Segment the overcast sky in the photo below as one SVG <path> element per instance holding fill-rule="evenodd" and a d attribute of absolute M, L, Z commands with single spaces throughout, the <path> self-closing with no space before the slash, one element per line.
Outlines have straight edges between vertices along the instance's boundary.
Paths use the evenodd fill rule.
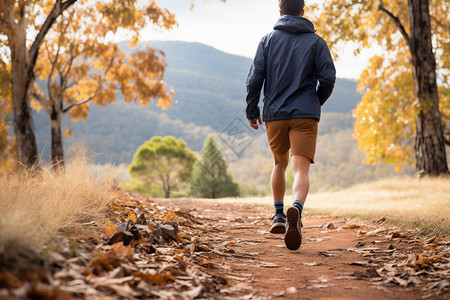
<path fill-rule="evenodd" d="M 160 6 L 166 8 L 176 15 L 179 26 L 171 31 L 157 32 L 153 28 L 149 28 L 143 32 L 143 40 L 177 40 L 204 43 L 226 52 L 253 58 L 260 39 L 266 34 L 273 30 L 273 26 L 279 17 L 278 0 L 229 0 L 225 3 L 215 0 L 206 1 L 196 0 L 194 9 L 190 11 L 190 0 L 159 0 Z M 358 78 L 362 70 L 366 65 L 371 53 L 366 53 L 355 59 L 350 45 L 341 55 L 340 60 L 336 62 L 337 76 L 343 78 Z"/>

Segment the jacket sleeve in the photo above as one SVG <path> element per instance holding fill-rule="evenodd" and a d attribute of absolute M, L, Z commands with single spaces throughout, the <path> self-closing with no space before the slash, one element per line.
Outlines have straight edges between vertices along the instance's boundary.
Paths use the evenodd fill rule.
<path fill-rule="evenodd" d="M 325 102 L 330 96 L 333 90 L 336 78 L 336 72 L 335 68 L 330 52 L 326 43 L 321 37 L 318 42 L 315 61 L 314 68 L 315 75 L 319 83 L 317 89 L 317 94 L 320 101 L 321 107 Z"/>
<path fill-rule="evenodd" d="M 260 111 L 258 105 L 260 98 L 261 90 L 263 86 L 265 78 L 266 68 L 266 62 L 264 52 L 264 42 L 262 39 L 259 45 L 254 59 L 249 72 L 246 83 L 247 89 L 247 95 L 246 100 L 247 104 L 246 113 L 247 119 L 252 119 L 256 118 L 260 116 Z"/>

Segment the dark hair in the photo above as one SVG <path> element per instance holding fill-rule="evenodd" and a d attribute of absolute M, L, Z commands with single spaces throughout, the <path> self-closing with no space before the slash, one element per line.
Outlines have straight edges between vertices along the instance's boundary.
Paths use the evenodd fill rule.
<path fill-rule="evenodd" d="M 299 16 L 304 8 L 304 0 L 279 0 L 279 7 L 283 15 L 288 15 Z"/>

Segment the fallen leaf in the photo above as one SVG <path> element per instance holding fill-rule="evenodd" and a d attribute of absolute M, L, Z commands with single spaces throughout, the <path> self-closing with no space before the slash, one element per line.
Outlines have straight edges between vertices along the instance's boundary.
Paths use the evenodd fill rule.
<path fill-rule="evenodd" d="M 119 211 L 123 211 L 124 209 L 122 206 L 114 205 L 113 204 L 112 208 Z"/>
<path fill-rule="evenodd" d="M 134 248 L 131 247 L 131 245 L 125 246 L 121 243 L 116 243 L 111 246 L 111 247 L 115 255 L 119 257 L 121 259 L 132 259 L 134 254 Z"/>
<path fill-rule="evenodd" d="M 114 233 L 118 226 L 112 223 L 111 221 L 107 220 L 106 224 L 105 225 L 105 233 L 107 237 L 111 237 Z"/>
<path fill-rule="evenodd" d="M 408 281 L 403 279 L 399 277 L 393 277 L 393 281 L 394 281 L 400 285 L 401 286 L 407 287 L 406 286 L 408 285 Z"/>
<path fill-rule="evenodd" d="M 208 268 L 211 268 L 215 265 L 212 262 L 204 258 L 202 258 L 200 262 L 198 264 L 201 266 Z"/>
<path fill-rule="evenodd" d="M 181 294 L 181 298 L 183 299 L 187 299 L 191 300 L 201 296 L 204 290 L 204 287 L 200 285 L 188 291 L 186 291 Z"/>
<path fill-rule="evenodd" d="M 168 280 L 174 280 L 176 279 L 172 276 L 168 274 L 152 274 L 148 272 L 137 272 L 133 274 L 133 277 L 141 279 L 145 281 L 146 282 L 150 282 L 155 283 L 159 285 L 163 285 L 167 283 Z"/>
<path fill-rule="evenodd" d="M 266 268 L 280 268 L 280 266 L 274 263 L 268 262 L 262 262 L 258 265 L 261 267 Z"/>
<path fill-rule="evenodd" d="M 136 215 L 134 211 L 133 211 L 129 214 L 128 219 L 130 220 L 134 223 L 136 223 L 137 219 Z"/>
<path fill-rule="evenodd" d="M 104 252 L 97 252 L 95 256 L 96 256 L 96 258 L 92 260 L 91 265 L 95 266 L 99 266 L 103 269 L 107 271 L 112 271 L 113 269 L 113 268 L 110 263 L 108 254 Z"/>
<path fill-rule="evenodd" d="M 371 266 L 367 263 L 369 262 L 361 261 L 355 261 L 357 262 L 353 262 L 349 263 L 349 265 L 353 265 L 358 266 L 367 267 Z"/>
<path fill-rule="evenodd" d="M 144 214 L 140 214 L 137 219 L 136 224 L 141 225 L 147 225 L 147 221 Z"/>
<path fill-rule="evenodd" d="M 342 227 L 344 229 L 354 229 L 359 228 L 362 226 L 355 224 L 352 224 Z"/>
<path fill-rule="evenodd" d="M 176 219 L 177 217 L 178 216 L 173 213 L 170 213 L 165 215 L 161 218 L 166 221 L 171 221 L 172 219 Z"/>
<path fill-rule="evenodd" d="M 304 264 L 302 265 L 309 266 L 319 266 L 322 265 L 316 262 L 309 263 L 305 262 L 301 264 Z"/>
<path fill-rule="evenodd" d="M 4 272 L 0 272 L 0 287 L 2 288 L 4 287 L 16 289 L 22 286 L 23 284 L 19 278 L 14 274 L 12 272 L 6 271 L 2 271 Z"/>
<path fill-rule="evenodd" d="M 386 231 L 386 228 L 379 228 L 372 231 L 366 233 L 368 234 L 365 235 L 370 236 L 374 236 Z"/>
<path fill-rule="evenodd" d="M 321 251 L 317 253 L 320 254 L 318 255 L 325 257 L 338 257 L 338 255 L 337 254 L 333 254 L 326 251 Z"/>

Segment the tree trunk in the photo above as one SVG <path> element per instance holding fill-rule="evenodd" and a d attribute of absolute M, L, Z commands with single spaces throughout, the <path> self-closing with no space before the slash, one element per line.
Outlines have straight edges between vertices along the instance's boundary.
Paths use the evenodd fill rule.
<path fill-rule="evenodd" d="M 415 96 L 418 101 L 418 109 L 416 120 L 415 154 L 416 162 L 416 171 L 421 175 L 431 175 L 435 176 L 448 173 L 448 169 L 445 148 L 445 143 L 439 108 L 439 100 L 436 76 L 436 63 L 432 48 L 430 18 L 428 0 L 408 0 L 410 18 L 411 34 L 411 49 L 415 91 Z"/>
<path fill-rule="evenodd" d="M 64 160 L 63 143 L 61 129 L 62 113 L 57 109 L 56 105 L 54 105 L 51 112 L 50 119 L 51 130 L 52 146 L 51 152 L 52 156 L 52 163 L 54 167 L 64 167 Z"/>
<path fill-rule="evenodd" d="M 11 45 L 11 77 L 14 115 L 14 131 L 17 139 L 18 147 L 18 159 L 20 164 L 24 166 L 30 167 L 38 162 L 38 154 L 33 122 L 29 100 L 29 94 L 30 86 L 33 80 L 32 68 L 30 71 L 28 54 L 26 44 L 26 23 L 23 17 L 15 27 L 13 39 L 10 41 Z"/>
<path fill-rule="evenodd" d="M 166 190 L 165 191 L 165 198 L 170 198 L 170 185 L 168 185 Z"/>

